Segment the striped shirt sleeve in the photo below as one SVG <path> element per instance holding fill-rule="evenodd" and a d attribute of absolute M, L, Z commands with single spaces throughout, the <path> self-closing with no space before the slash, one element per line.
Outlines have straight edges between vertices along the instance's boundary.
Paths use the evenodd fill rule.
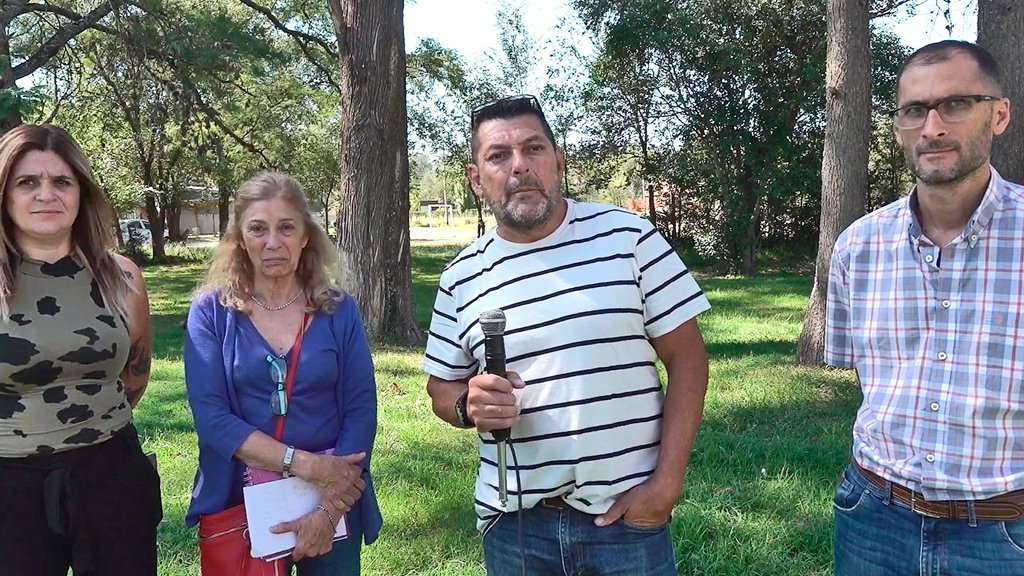
<path fill-rule="evenodd" d="M 641 219 L 640 232 L 635 250 L 640 277 L 640 287 L 644 302 L 644 316 L 646 331 L 649 337 L 656 338 L 666 334 L 709 308 L 710 304 L 690 272 L 675 251 L 657 230 L 646 220 Z"/>
<path fill-rule="evenodd" d="M 824 363 L 835 367 L 846 368 L 854 368 L 853 338 L 851 333 L 849 292 L 847 268 L 842 258 L 847 244 L 842 241 L 845 235 L 841 235 L 832 253 L 828 281 L 826 311 L 826 324 L 824 348 Z"/>
<path fill-rule="evenodd" d="M 423 365 L 423 370 L 429 374 L 447 380 L 460 380 L 476 374 L 478 364 L 474 358 L 468 354 L 460 342 L 455 299 L 452 293 L 443 288 L 443 281 L 438 290 L 432 315 Z"/>

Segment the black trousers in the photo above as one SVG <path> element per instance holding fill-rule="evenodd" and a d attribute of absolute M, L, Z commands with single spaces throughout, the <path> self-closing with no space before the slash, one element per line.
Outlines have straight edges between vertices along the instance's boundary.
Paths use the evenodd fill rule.
<path fill-rule="evenodd" d="M 105 442 L 59 453 L 21 458 L 0 458 L 0 576 L 66 576 L 70 566 L 76 576 L 155 576 L 157 572 L 156 536 L 162 513 L 158 475 L 142 451 L 136 429 L 131 424 Z"/>

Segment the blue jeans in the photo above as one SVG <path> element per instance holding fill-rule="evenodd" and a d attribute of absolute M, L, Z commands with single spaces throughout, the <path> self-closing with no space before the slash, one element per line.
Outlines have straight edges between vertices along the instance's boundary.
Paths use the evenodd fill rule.
<path fill-rule="evenodd" d="M 300 560 L 297 564 L 297 576 L 358 576 L 360 572 L 360 557 L 362 538 L 361 524 L 359 512 L 359 502 L 348 512 L 349 535 L 346 539 L 335 542 L 329 552 L 317 557 Z"/>
<path fill-rule="evenodd" d="M 677 576 L 671 536 L 668 522 L 658 527 L 644 528 L 633 527 L 620 520 L 609 526 L 599 527 L 593 524 L 595 517 L 570 508 L 561 510 L 539 506 L 523 511 L 523 544 L 525 552 L 526 573 L 530 576 L 556 575 L 569 576 Z M 518 522 L 516 512 L 501 515 L 486 531 L 483 540 L 488 576 L 521 576 L 522 569 L 518 538 Z"/>
<path fill-rule="evenodd" d="M 897 501 L 888 499 L 885 492 L 867 480 L 861 473 L 851 466 L 847 468 L 836 491 L 833 504 L 835 515 L 834 542 L 835 576 L 1024 576 L 1024 522 L 980 521 L 934 519 L 919 515 Z"/>

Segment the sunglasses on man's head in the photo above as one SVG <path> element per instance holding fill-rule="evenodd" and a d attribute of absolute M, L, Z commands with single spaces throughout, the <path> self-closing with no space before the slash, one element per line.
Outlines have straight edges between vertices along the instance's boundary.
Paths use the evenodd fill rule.
<path fill-rule="evenodd" d="M 476 107 L 471 112 L 471 129 L 477 128 L 479 124 L 488 119 L 497 111 L 533 110 L 543 118 L 544 114 L 538 99 L 534 95 L 524 94 L 518 95 L 510 96 L 491 101 Z"/>

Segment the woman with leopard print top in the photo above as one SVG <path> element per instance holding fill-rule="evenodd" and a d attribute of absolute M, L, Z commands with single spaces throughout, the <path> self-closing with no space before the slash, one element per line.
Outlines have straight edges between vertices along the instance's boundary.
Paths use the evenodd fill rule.
<path fill-rule="evenodd" d="M 110 204 L 95 182 L 83 152 L 64 130 L 52 125 L 22 125 L 0 138 L 0 391 L 0 562 L 6 575 L 66 576 L 69 568 L 77 574 L 156 575 L 156 528 L 162 516 L 158 476 L 142 451 L 131 413 L 148 383 L 151 352 L 148 299 L 140 270 L 130 261 L 111 252 L 114 237 Z"/>

